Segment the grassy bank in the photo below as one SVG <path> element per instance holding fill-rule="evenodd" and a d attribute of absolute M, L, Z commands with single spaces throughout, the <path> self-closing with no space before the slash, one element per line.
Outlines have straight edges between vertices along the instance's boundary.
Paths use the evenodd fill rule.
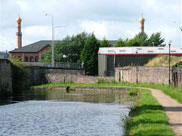
<path fill-rule="evenodd" d="M 173 87 L 168 85 L 151 84 L 144 84 L 128 83 L 118 83 L 112 82 L 114 83 L 110 83 L 100 82 L 102 83 L 88 84 L 83 84 L 67 83 L 58 83 L 50 84 L 46 84 L 34 86 L 32 86 L 37 88 L 40 87 L 52 87 L 67 86 L 74 87 L 79 86 L 83 86 L 100 87 L 141 87 L 157 89 L 161 90 L 166 94 L 170 96 L 170 97 L 175 99 L 180 103 L 182 103 L 182 87 L 176 88 Z"/>
<path fill-rule="evenodd" d="M 152 93 L 148 90 L 144 89 L 140 91 L 139 92 L 139 96 L 137 100 L 136 104 L 132 110 L 131 109 L 130 116 L 131 118 L 127 120 L 126 125 L 126 136 L 168 136 L 174 136 L 174 134 L 168 124 L 168 119 L 165 113 L 164 112 L 162 107 L 151 94 Z"/>

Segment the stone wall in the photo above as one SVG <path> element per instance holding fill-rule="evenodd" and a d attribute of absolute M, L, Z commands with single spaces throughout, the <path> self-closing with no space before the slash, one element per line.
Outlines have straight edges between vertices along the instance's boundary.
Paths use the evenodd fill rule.
<path fill-rule="evenodd" d="M 9 93 L 13 92 L 12 91 L 12 75 L 11 64 L 8 60 L 4 59 L 0 59 L 0 94 Z"/>
<path fill-rule="evenodd" d="M 75 75 L 71 74 L 62 74 L 48 73 L 50 74 L 46 74 L 46 79 L 47 79 L 49 83 L 65 82 L 80 83 L 96 83 L 100 80 L 103 80 L 107 82 L 112 82 L 110 81 L 114 80 L 114 77 L 98 77 L 90 76 L 86 76 L 79 74 Z"/>
<path fill-rule="evenodd" d="M 63 80 L 65 76 L 63 76 L 59 79 L 58 80 L 57 75 L 61 74 L 66 75 L 84 75 L 84 70 L 79 70 L 65 69 L 61 69 L 51 68 L 39 67 L 35 66 L 33 67 L 29 67 L 29 72 L 31 77 L 30 79 L 30 83 L 33 84 L 41 84 L 55 82 L 65 81 Z M 65 79 L 68 80 L 68 79 L 69 78 Z M 68 77 L 71 78 L 73 77 Z M 51 76 L 52 75 L 54 76 Z"/>
<path fill-rule="evenodd" d="M 167 84 L 169 83 L 169 71 L 168 67 L 153 67 L 137 66 L 139 67 L 133 66 L 135 67 L 128 67 L 116 68 L 115 71 L 115 79 L 117 82 L 121 81 L 121 82 L 140 83 L 148 83 L 163 84 Z M 171 76 L 170 79 L 172 79 L 171 77 L 173 76 Z M 172 73 L 170 74 L 172 75 Z"/>

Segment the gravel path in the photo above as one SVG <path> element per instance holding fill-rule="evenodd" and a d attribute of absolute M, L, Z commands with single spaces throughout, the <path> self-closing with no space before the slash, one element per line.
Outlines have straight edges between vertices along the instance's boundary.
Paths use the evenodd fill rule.
<path fill-rule="evenodd" d="M 164 94 L 162 91 L 154 89 L 149 88 L 147 88 L 151 90 L 152 94 L 157 100 L 164 108 L 164 110 L 169 119 L 169 122 L 170 126 L 173 130 L 176 135 L 177 136 L 182 136 L 182 104 L 180 104 L 175 100 Z"/>

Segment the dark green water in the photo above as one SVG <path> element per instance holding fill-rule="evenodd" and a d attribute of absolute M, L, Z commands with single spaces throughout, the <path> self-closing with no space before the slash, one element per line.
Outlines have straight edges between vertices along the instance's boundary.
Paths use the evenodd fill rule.
<path fill-rule="evenodd" d="M 83 91 L 79 91 L 67 93 L 66 91 L 54 90 L 27 90 L 20 94 L 16 94 L 10 97 L 0 97 L 0 105 L 4 105 L 8 104 L 15 103 L 23 101 L 36 100 L 47 100 L 66 101 L 77 101 L 81 102 L 100 103 L 112 103 L 125 104 L 129 104 L 129 106 L 132 102 L 133 97 L 129 97 L 127 93 L 115 93 L 107 91 L 108 92 L 101 92 Z"/>

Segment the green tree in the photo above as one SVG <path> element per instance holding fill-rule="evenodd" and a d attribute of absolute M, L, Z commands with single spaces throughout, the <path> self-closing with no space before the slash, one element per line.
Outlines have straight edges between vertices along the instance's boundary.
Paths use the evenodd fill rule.
<path fill-rule="evenodd" d="M 48 63 L 46 64 L 51 63 L 51 56 L 52 54 L 50 49 L 49 51 L 47 51 L 42 54 L 42 58 L 41 62 Z"/>
<path fill-rule="evenodd" d="M 139 46 L 149 46 L 148 41 L 148 35 L 144 32 L 140 32 L 133 38 L 135 42 L 136 41 L 139 42 Z"/>
<path fill-rule="evenodd" d="M 117 42 L 116 42 L 114 46 L 117 47 L 125 47 L 126 46 L 126 42 L 121 38 L 119 38 Z"/>
<path fill-rule="evenodd" d="M 148 40 L 148 45 L 151 46 L 165 46 L 164 42 L 165 40 L 165 39 L 161 37 L 161 33 L 157 32 L 159 33 L 153 33 Z"/>
<path fill-rule="evenodd" d="M 141 46 L 141 43 L 139 39 L 137 38 L 132 38 L 134 39 L 130 39 L 126 42 L 126 46 L 131 47 L 136 47 Z"/>
<path fill-rule="evenodd" d="M 55 62 L 64 62 L 77 63 L 81 63 L 81 59 L 80 58 L 81 52 L 84 47 L 86 41 L 88 37 L 88 34 L 84 32 L 83 32 L 79 34 L 78 33 L 75 37 L 74 34 L 72 37 L 68 36 L 61 41 L 55 43 L 54 47 L 55 53 Z M 50 63 L 51 61 L 51 51 L 50 51 L 43 54 L 43 62 Z"/>
<path fill-rule="evenodd" d="M 98 75 L 98 50 L 100 45 L 94 34 L 91 34 L 88 38 L 83 49 L 81 54 L 81 58 L 84 63 L 84 65 L 85 71 L 87 75 Z"/>
<path fill-rule="evenodd" d="M 109 43 L 108 39 L 107 41 L 105 37 L 100 43 L 100 47 L 110 47 L 113 46 Z"/>

